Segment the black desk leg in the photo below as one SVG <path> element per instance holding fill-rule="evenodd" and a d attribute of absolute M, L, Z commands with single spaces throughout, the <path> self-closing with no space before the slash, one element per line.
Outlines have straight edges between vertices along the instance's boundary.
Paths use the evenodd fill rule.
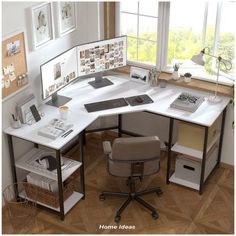
<path fill-rule="evenodd" d="M 121 137 L 122 135 L 122 116 L 120 113 L 118 116 L 118 137 Z"/>
<path fill-rule="evenodd" d="M 64 203 L 63 192 L 63 188 L 61 168 L 61 163 L 60 150 L 56 150 L 56 154 L 57 168 L 58 187 L 59 199 L 60 212 L 60 216 L 61 220 L 64 220 Z"/>
<path fill-rule="evenodd" d="M 170 118 L 169 129 L 169 134 L 168 149 L 167 165 L 167 172 L 166 179 L 166 183 L 169 184 L 170 173 L 171 163 L 171 151 L 172 143 L 173 129 L 174 119 L 172 118 Z"/>
<path fill-rule="evenodd" d="M 81 199 L 85 199 L 85 189 L 84 174 L 84 155 L 83 144 L 84 132 L 86 131 L 81 131 L 83 132 L 79 133 L 79 148 L 80 160 L 82 164 L 80 168 L 80 183 L 81 191 L 83 195 L 83 198 Z"/>
<path fill-rule="evenodd" d="M 83 145 L 86 145 L 86 133 L 87 132 L 83 131 Z"/>
<path fill-rule="evenodd" d="M 206 159 L 207 151 L 208 135 L 208 127 L 205 127 L 204 143 L 203 148 L 203 153 L 201 167 L 201 174 L 200 179 L 199 194 L 201 195 L 203 191 L 204 180 L 205 170 Z"/>
<path fill-rule="evenodd" d="M 227 107 L 226 107 L 223 112 L 222 118 L 221 129 L 220 138 L 219 145 L 218 156 L 217 161 L 217 165 L 219 166 L 221 159 L 221 155 L 223 140 L 224 132 L 225 120 Z"/>
<path fill-rule="evenodd" d="M 17 178 L 15 164 L 15 159 L 14 154 L 13 143 L 12 136 L 8 134 L 7 133 L 8 144 L 9 150 L 10 160 L 12 173 L 12 177 L 13 183 L 18 183 L 17 182 Z M 15 196 L 18 196 L 18 192 L 17 185 L 15 184 L 14 186 Z"/>

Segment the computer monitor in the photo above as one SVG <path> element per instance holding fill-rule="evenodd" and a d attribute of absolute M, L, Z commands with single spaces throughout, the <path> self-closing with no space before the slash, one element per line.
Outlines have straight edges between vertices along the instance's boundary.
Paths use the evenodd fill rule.
<path fill-rule="evenodd" d="M 42 93 L 43 101 L 51 96 L 51 100 L 49 100 L 46 104 L 58 107 L 63 105 L 72 99 L 71 98 L 59 95 L 56 95 L 58 91 L 67 85 L 78 77 L 77 60 L 76 48 L 72 48 L 47 62 L 41 66 L 41 75 L 42 89 Z"/>
<path fill-rule="evenodd" d="M 72 99 L 71 98 L 57 95 L 58 91 L 73 81 L 77 78 L 91 75 L 95 75 L 95 80 L 88 82 L 95 88 L 99 88 L 113 84 L 112 82 L 105 78 L 100 77 L 103 72 L 127 65 L 127 36 L 122 36 L 116 38 L 89 43 L 77 46 L 65 52 L 45 63 L 40 67 L 41 71 L 42 93 L 43 101 L 51 97 L 51 99 L 46 104 L 58 107 L 63 105 Z"/>
<path fill-rule="evenodd" d="M 103 72 L 127 65 L 127 36 L 122 36 L 111 39 L 98 41 L 96 42 L 84 44 L 77 47 L 78 63 L 78 76 L 92 75 L 93 73 L 95 76 L 95 80 L 88 83 L 95 88 L 99 88 L 113 84 L 112 82 L 107 79 L 102 77 Z"/>

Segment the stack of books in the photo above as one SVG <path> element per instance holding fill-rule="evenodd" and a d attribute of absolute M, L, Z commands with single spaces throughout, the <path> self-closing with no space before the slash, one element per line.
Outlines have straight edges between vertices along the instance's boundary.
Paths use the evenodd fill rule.
<path fill-rule="evenodd" d="M 28 183 L 35 185 L 44 189 L 46 189 L 52 192 L 58 192 L 58 186 L 57 181 L 53 180 L 37 174 L 30 172 L 26 177 Z"/>

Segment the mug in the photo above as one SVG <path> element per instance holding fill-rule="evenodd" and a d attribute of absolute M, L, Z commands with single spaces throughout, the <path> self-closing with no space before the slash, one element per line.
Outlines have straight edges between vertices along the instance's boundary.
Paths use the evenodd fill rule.
<path fill-rule="evenodd" d="M 64 120 L 67 120 L 68 115 L 69 111 L 69 107 L 67 106 L 60 106 L 59 108 L 60 118 Z"/>

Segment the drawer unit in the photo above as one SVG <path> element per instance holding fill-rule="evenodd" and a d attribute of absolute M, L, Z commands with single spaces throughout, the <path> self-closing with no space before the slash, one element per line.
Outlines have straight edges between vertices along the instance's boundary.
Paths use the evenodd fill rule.
<path fill-rule="evenodd" d="M 201 126 L 187 123 L 185 122 L 179 122 L 178 125 L 178 144 L 187 147 L 200 151 L 204 150 L 203 149 L 204 140 L 205 128 Z M 208 130 L 208 146 L 211 144 L 216 137 L 219 132 L 220 126 L 219 127 L 220 121 L 220 117 L 218 117 L 218 118 Z"/>
<path fill-rule="evenodd" d="M 201 160 L 197 160 L 184 155 L 180 155 L 176 158 L 175 173 L 175 177 L 181 179 L 194 183 L 198 184 L 200 183 L 201 165 Z M 210 150 L 206 160 L 204 182 L 216 164 L 217 162 L 218 146 L 214 145 L 211 150 Z"/>

